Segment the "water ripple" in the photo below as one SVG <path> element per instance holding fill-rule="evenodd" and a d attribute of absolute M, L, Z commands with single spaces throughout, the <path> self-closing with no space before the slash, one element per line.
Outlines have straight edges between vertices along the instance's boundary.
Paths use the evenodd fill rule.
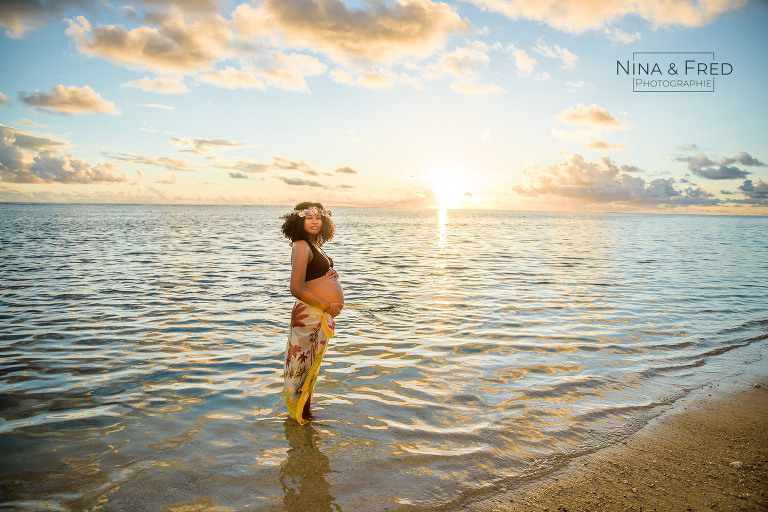
<path fill-rule="evenodd" d="M 320 501 L 349 509 L 381 510 L 403 504 L 436 505 L 464 489 L 489 487 L 500 479 L 531 478 L 571 457 L 622 437 L 686 391 L 734 370 L 728 356 L 737 352 L 756 359 L 768 340 L 768 248 L 764 245 L 765 218 L 632 215 L 405 211 L 334 208 L 338 234 L 328 248 L 340 272 L 348 302 L 325 360 L 315 397 L 317 422 L 302 429 L 287 420 L 282 400 L 282 360 L 292 299 L 288 296 L 289 246 L 278 237 L 281 208 L 0 204 L 0 359 L 0 447 L 8 462 L 0 471 L 0 480 L 8 491 L 0 508 L 118 510 L 159 502 L 170 487 L 179 499 L 162 506 L 196 503 L 212 508 L 275 510 L 290 487 L 311 477 Z"/>

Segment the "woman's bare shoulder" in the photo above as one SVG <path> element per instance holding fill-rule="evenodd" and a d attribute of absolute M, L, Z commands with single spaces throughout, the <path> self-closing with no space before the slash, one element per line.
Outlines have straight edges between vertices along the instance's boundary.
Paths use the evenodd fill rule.
<path fill-rule="evenodd" d="M 295 254 L 300 253 L 307 254 L 311 254 L 311 250 L 307 241 L 303 240 L 298 240 L 293 242 L 292 247 L 292 253 Z"/>

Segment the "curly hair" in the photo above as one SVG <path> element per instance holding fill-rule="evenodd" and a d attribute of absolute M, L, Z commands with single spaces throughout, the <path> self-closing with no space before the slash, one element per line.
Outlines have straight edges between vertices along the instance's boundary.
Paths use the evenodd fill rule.
<path fill-rule="evenodd" d="M 280 217 L 284 220 L 281 230 L 285 237 L 293 242 L 300 240 L 304 240 L 309 242 L 308 235 L 304 228 L 304 218 L 293 212 L 290 212 Z M 321 228 L 317 238 L 317 243 L 321 245 L 331 240 L 335 231 L 335 225 L 329 216 L 323 216 Z M 322 204 L 315 202 L 300 202 L 294 209 L 299 211 L 314 207 L 320 211 L 324 209 Z"/>

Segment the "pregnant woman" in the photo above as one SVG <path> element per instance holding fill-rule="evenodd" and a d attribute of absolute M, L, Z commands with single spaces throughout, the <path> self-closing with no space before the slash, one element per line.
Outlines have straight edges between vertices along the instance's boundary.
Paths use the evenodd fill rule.
<path fill-rule="evenodd" d="M 334 334 L 335 318 L 344 306 L 343 291 L 336 272 L 333 268 L 333 260 L 324 253 L 321 247 L 333 237 L 335 227 L 331 219 L 331 211 L 324 209 L 321 203 L 301 202 L 293 211 L 282 216 L 283 221 L 282 231 L 292 244 L 290 292 L 297 300 L 293 306 L 290 331 L 286 351 L 284 371 L 284 394 L 290 417 L 296 419 L 301 425 L 311 420 L 310 409 L 313 390 L 328 341 Z"/>

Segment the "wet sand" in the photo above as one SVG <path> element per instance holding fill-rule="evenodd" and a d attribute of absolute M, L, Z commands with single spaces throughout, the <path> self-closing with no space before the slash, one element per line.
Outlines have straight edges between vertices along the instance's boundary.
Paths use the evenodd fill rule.
<path fill-rule="evenodd" d="M 481 498 L 476 497 L 448 510 L 452 512 L 510 512 L 533 511 L 570 512 L 593 511 L 768 511 L 768 378 L 752 376 L 726 380 L 697 391 L 672 406 L 648 425 L 619 444 L 573 460 L 564 468 L 542 479 Z"/>

